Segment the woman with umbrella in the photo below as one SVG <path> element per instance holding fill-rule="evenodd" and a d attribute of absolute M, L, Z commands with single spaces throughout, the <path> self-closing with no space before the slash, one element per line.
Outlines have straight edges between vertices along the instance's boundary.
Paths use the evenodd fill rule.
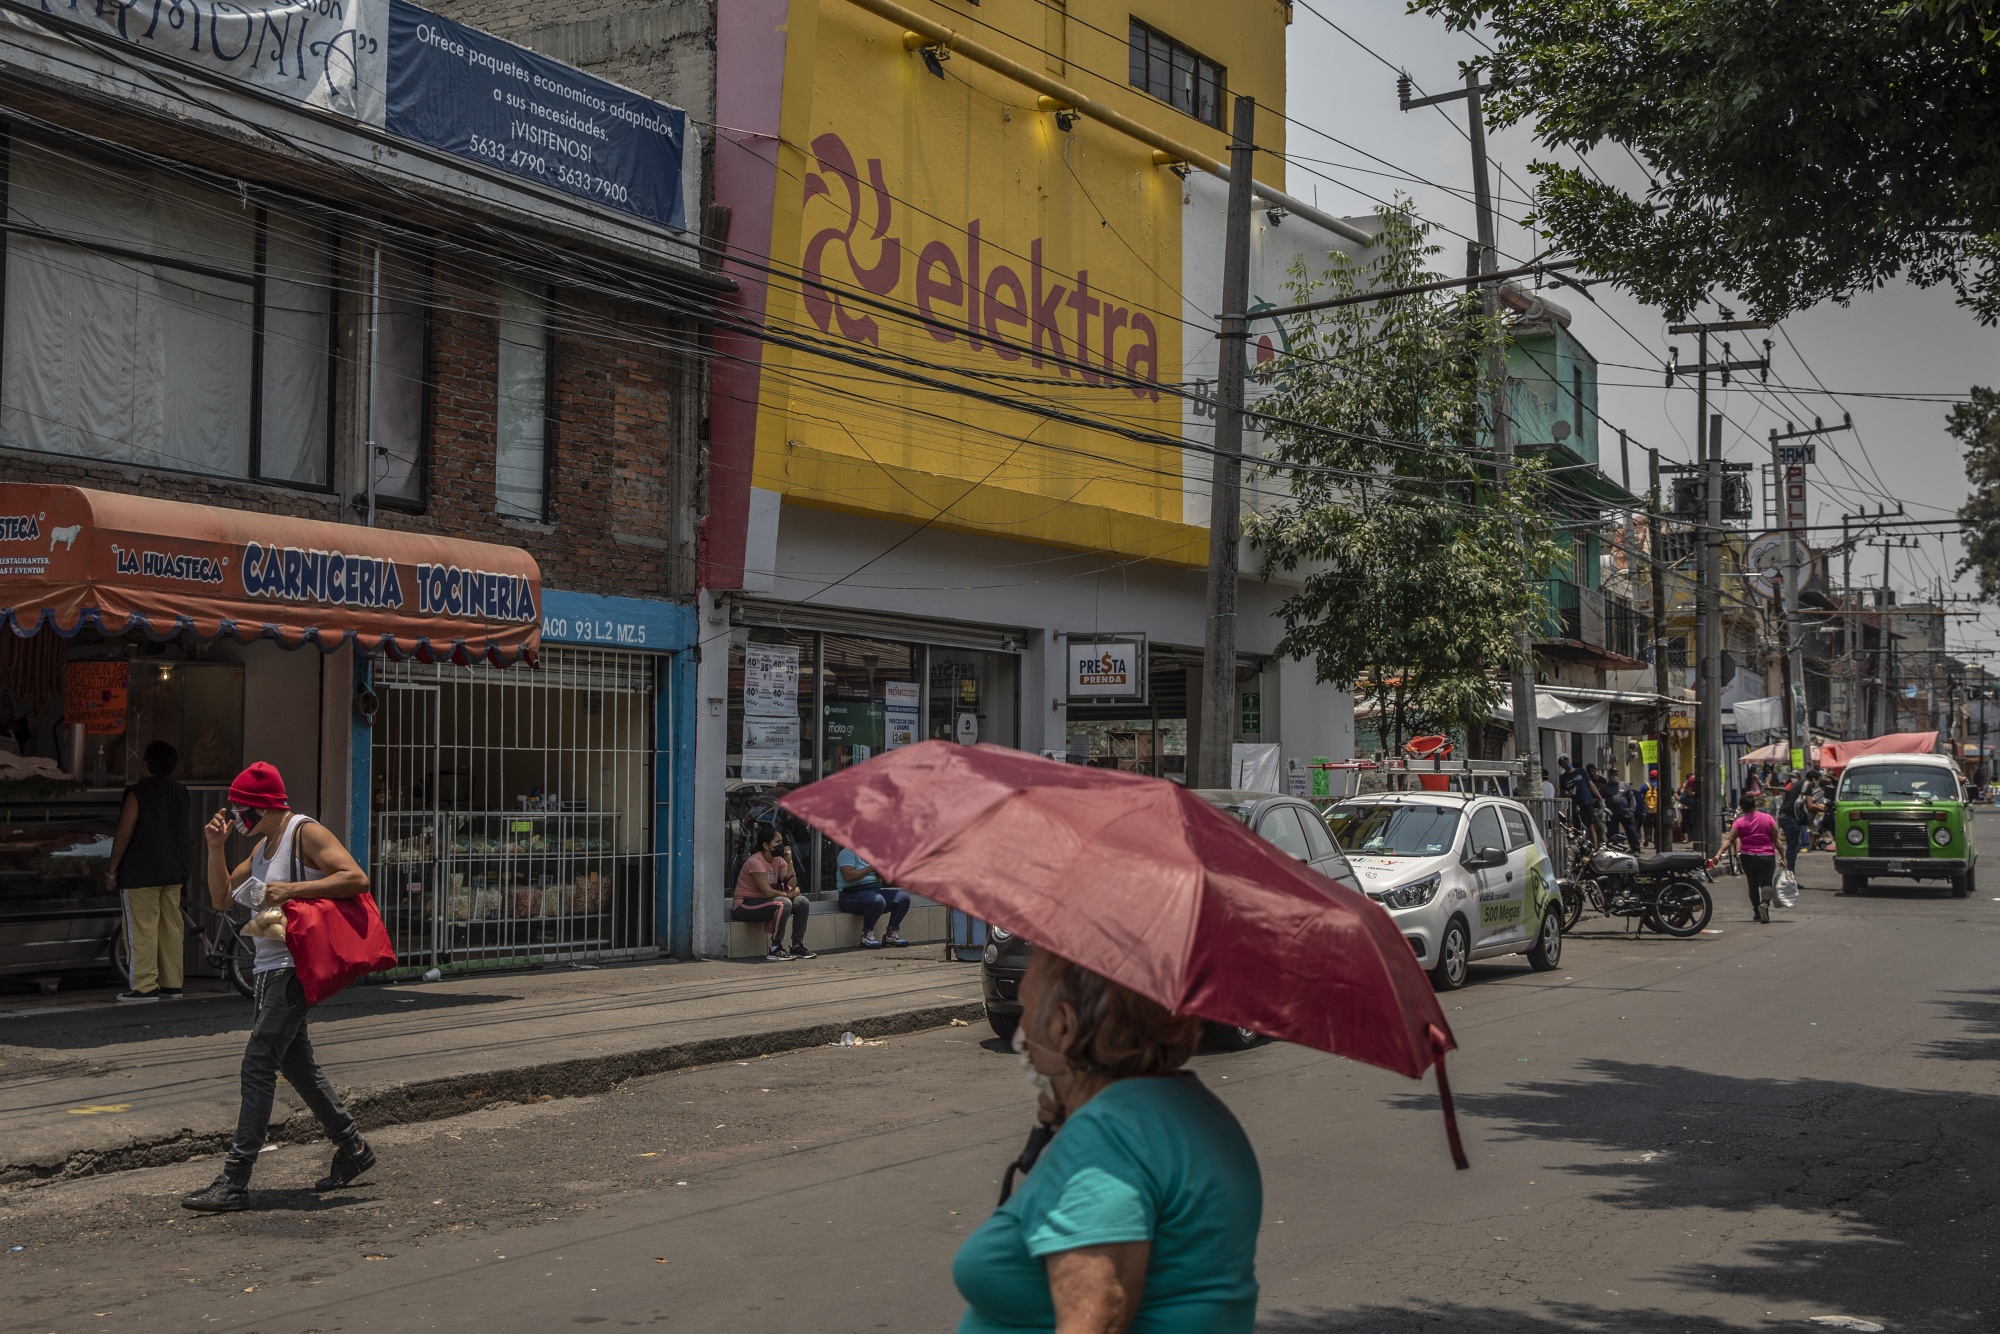
<path fill-rule="evenodd" d="M 1017 1328 L 1119 1334 L 1137 1320 L 1146 1331 L 1250 1331 L 1255 1314 L 1254 1246 L 1262 1192 L 1257 1165 L 1241 1128 L 1214 1097 L 1179 1069 L 1193 1051 L 1203 1019 L 1368 1062 L 1416 1078 L 1434 1068 L 1453 1162 L 1466 1167 L 1443 1067 L 1453 1037 L 1424 972 L 1389 914 L 1350 885 L 1321 876 L 1178 784 L 1135 774 L 1056 763 L 996 746 L 931 741 L 888 752 L 786 796 L 781 804 L 906 887 L 1036 943 L 1036 957 L 1022 985 L 1021 1051 L 1043 1098 L 1043 1120 L 1015 1167 L 1030 1170 L 1026 1186 L 965 1242 L 954 1273 L 969 1303 L 960 1334 Z"/>
<path fill-rule="evenodd" d="M 1015 1043 L 1041 1095 L 1043 1120 L 1061 1129 L 1024 1182 L 959 1249 L 952 1276 L 968 1304 L 958 1334 L 1024 1328 L 1122 1332 L 1138 1321 L 1148 1330 L 1246 1332 L 1254 1327 L 1258 1290 L 1253 1267 L 1262 1203 L 1260 1170 L 1247 1138 L 1230 1111 L 1183 1066 L 1198 1047 L 1202 1025 L 1044 950 L 1037 953 L 1022 983 L 1023 1012 Z"/>

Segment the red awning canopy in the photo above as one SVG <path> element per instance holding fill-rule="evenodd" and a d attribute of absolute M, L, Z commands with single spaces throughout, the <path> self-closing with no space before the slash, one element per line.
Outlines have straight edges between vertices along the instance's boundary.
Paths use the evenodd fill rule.
<path fill-rule="evenodd" d="M 1826 743 L 1821 750 L 1823 767 L 1834 772 L 1842 771 L 1850 761 L 1863 755 L 1896 754 L 1931 754 L 1936 752 L 1938 733 L 1933 731 L 1914 733 L 1897 733 L 1859 740 Z"/>
<path fill-rule="evenodd" d="M 136 627 L 159 640 L 189 629 L 201 638 L 274 639 L 289 649 L 310 642 L 329 653 L 352 640 L 364 651 L 465 663 L 484 657 L 500 665 L 536 660 L 540 644 L 540 581 L 535 559 L 517 548 L 61 486 L 0 483 L 0 620 L 24 637 L 47 627 L 68 638 L 87 623 L 113 635 Z"/>

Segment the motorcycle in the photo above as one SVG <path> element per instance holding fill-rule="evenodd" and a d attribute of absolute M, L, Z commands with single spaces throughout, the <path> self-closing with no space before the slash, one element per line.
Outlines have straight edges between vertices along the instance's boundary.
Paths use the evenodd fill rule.
<path fill-rule="evenodd" d="M 1561 883 L 1564 933 L 1573 930 L 1587 905 L 1608 916 L 1639 917 L 1643 927 L 1683 939 L 1701 933 L 1710 922 L 1714 905 L 1706 883 L 1711 883 L 1705 856 L 1697 852 L 1673 852 L 1642 857 L 1626 851 L 1585 844 L 1571 864 L 1582 869 Z"/>

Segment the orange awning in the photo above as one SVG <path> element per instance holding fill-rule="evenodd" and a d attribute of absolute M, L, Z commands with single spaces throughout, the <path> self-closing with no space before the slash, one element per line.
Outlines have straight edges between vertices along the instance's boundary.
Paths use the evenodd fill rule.
<path fill-rule="evenodd" d="M 535 559 L 518 548 L 61 486 L 0 483 L 0 620 L 24 637 L 46 627 L 67 638 L 87 624 L 114 635 L 136 628 L 159 640 L 189 629 L 201 638 L 274 639 L 289 649 L 310 642 L 329 653 L 352 640 L 362 651 L 467 663 L 484 657 L 499 665 L 536 660 L 540 644 L 540 581 Z"/>

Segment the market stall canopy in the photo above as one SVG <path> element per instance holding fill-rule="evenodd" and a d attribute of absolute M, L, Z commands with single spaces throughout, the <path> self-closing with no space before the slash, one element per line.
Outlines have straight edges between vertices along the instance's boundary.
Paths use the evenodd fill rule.
<path fill-rule="evenodd" d="M 1853 741 L 1830 742 L 1821 747 L 1821 767 L 1838 773 L 1853 759 L 1866 755 L 1889 754 L 1931 754 L 1937 750 L 1937 731 L 1900 733 Z"/>
<path fill-rule="evenodd" d="M 189 629 L 200 638 L 274 639 L 289 649 L 310 642 L 329 653 L 352 640 L 364 651 L 441 661 L 534 662 L 539 653 L 541 593 L 537 563 L 526 552 L 506 546 L 249 512 L 74 487 L 0 483 L 0 621 L 24 637 L 46 627 L 67 638 L 87 624 L 112 635 L 136 628 L 159 640 Z"/>
<path fill-rule="evenodd" d="M 1782 739 L 1747 752 L 1740 758 L 1742 764 L 1790 764 L 1791 748 L 1788 742 Z M 1815 741 L 1810 748 L 1808 765 L 1818 765 L 1821 759 L 1824 743 Z"/>

